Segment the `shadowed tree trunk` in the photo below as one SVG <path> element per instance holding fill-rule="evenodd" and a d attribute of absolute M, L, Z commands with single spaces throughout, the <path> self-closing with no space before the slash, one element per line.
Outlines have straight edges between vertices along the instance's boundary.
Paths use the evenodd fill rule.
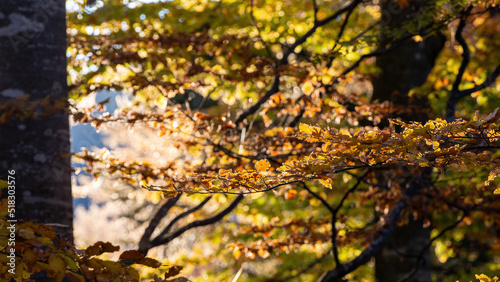
<path fill-rule="evenodd" d="M 429 106 L 426 98 L 409 97 L 408 92 L 412 89 L 423 84 L 434 65 L 437 56 L 444 45 L 445 39 L 443 35 L 433 35 L 419 42 L 408 40 L 395 50 L 383 56 L 377 58 L 377 65 L 382 72 L 373 81 L 374 92 L 371 100 L 390 101 L 396 106 L 402 106 L 411 112 L 399 117 L 406 121 L 423 121 L 427 120 L 426 110 L 411 111 L 412 107 L 424 108 Z M 411 256 L 419 255 L 422 250 L 430 241 L 430 228 L 423 228 L 422 221 L 411 221 L 407 225 L 395 228 L 388 242 L 376 256 L 375 270 L 376 280 L 380 282 L 390 282 L 397 281 L 412 271 L 416 265 L 417 259 Z M 419 15 L 419 10 L 423 9 L 424 1 L 413 1 L 409 7 L 403 8 L 393 1 L 381 1 L 381 6 L 383 13 L 383 30 L 391 31 L 400 27 L 409 20 Z M 418 272 L 406 281 L 431 281 L 430 260 L 430 253 L 428 249 L 423 255 L 425 264 L 420 266 Z M 390 40 L 387 35 L 382 35 L 382 44 Z"/>
<path fill-rule="evenodd" d="M 71 189 L 71 176 L 68 113 L 65 108 L 67 101 L 66 44 L 65 0 L 25 0 L 7 1 L 0 1 L 0 179 L 7 179 L 9 170 L 15 178 L 15 195 L 16 207 L 15 218 L 42 223 L 56 223 L 67 227 L 57 227 L 57 231 L 64 232 L 72 238 L 72 225 L 73 213 Z M 5 118 L 9 112 L 14 109 L 16 104 L 20 106 L 17 116 Z M 39 106 L 31 113 L 26 105 L 33 101 Z M 53 108 L 57 102 L 63 111 L 47 112 L 47 108 Z M 22 105 L 16 99 L 29 94 L 28 102 Z M 48 106 L 42 106 L 40 99 L 47 98 Z"/>

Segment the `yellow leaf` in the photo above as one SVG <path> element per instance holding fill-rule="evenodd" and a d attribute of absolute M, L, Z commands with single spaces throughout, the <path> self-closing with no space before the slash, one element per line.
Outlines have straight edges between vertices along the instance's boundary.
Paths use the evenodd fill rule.
<path fill-rule="evenodd" d="M 435 129 L 435 126 L 433 122 L 431 121 L 430 121 L 426 123 L 425 126 L 426 129 Z"/>
<path fill-rule="evenodd" d="M 233 255 L 237 260 L 241 255 L 241 250 L 239 248 L 235 248 L 233 251 Z"/>
<path fill-rule="evenodd" d="M 331 143 L 329 142 L 325 143 L 322 145 L 322 150 L 323 152 L 327 152 Z"/>
<path fill-rule="evenodd" d="M 220 169 L 219 171 L 219 175 L 221 176 L 225 176 L 230 173 L 232 172 L 232 170 Z"/>
<path fill-rule="evenodd" d="M 499 195 L 500 193 L 500 188 L 496 188 L 494 192 L 494 194 Z"/>
<path fill-rule="evenodd" d="M 332 187 L 333 181 L 330 179 L 319 179 L 320 183 L 327 188 L 332 189 Z"/>
<path fill-rule="evenodd" d="M 498 277 L 494 276 L 496 277 L 491 278 L 484 274 L 480 274 L 480 275 L 477 274 L 475 275 L 476 279 L 480 280 L 480 282 L 494 282 L 498 281 Z"/>
<path fill-rule="evenodd" d="M 312 83 L 310 82 L 312 81 L 308 81 L 306 82 L 302 85 L 302 86 L 304 93 L 304 94 L 309 95 L 314 91 L 314 87 Z"/>
<path fill-rule="evenodd" d="M 347 130 L 349 129 L 343 128 L 341 129 L 340 129 L 339 133 L 346 136 L 351 137 L 352 137 L 349 131 Z"/>
<path fill-rule="evenodd" d="M 255 167 L 257 171 L 262 172 L 269 170 L 270 166 L 269 162 L 265 159 L 261 160 L 260 160 L 256 163 Z"/>
<path fill-rule="evenodd" d="M 48 263 L 50 267 L 50 272 L 53 272 L 54 274 L 63 273 L 66 271 L 66 263 L 64 259 L 58 254 L 57 253 L 53 253 L 49 256 Z"/>

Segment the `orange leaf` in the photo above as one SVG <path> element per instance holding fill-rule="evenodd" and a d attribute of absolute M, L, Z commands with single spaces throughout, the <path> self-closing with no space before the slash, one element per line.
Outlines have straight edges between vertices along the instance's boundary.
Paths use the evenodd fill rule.
<path fill-rule="evenodd" d="M 255 168 L 258 170 L 256 171 L 263 172 L 269 170 L 270 166 L 269 162 L 265 159 L 258 161 L 255 166 Z"/>
<path fill-rule="evenodd" d="M 288 200 L 292 199 L 296 196 L 297 192 L 297 191 L 293 189 L 291 189 L 286 193 L 285 198 Z"/>
<path fill-rule="evenodd" d="M 237 260 L 241 255 L 241 250 L 239 248 L 235 248 L 233 251 L 233 255 Z"/>

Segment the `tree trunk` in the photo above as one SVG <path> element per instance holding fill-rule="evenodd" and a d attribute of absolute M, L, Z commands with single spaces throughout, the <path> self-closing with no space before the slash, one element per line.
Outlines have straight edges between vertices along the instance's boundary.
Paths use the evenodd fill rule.
<path fill-rule="evenodd" d="M 424 108 L 429 106 L 426 98 L 409 97 L 408 92 L 412 89 L 423 84 L 434 65 L 437 56 L 444 45 L 445 39 L 443 35 L 433 35 L 419 42 L 410 39 L 393 51 L 377 59 L 377 66 L 383 71 L 373 81 L 373 96 L 371 100 L 390 101 L 396 106 L 403 106 L 406 110 L 415 107 Z M 419 254 L 430 241 L 430 229 L 424 228 L 421 220 L 415 221 L 410 220 L 408 225 L 396 227 L 387 243 L 375 257 L 375 272 L 376 280 L 382 282 L 390 282 L 397 281 L 409 273 L 415 268 L 417 260 L 414 256 Z M 394 30 L 401 27 L 407 21 L 414 18 L 422 7 L 425 1 L 414 1 L 408 8 L 402 8 L 396 3 L 392 1 L 381 1 L 381 6 L 383 13 L 383 30 Z M 420 266 L 418 272 L 406 281 L 413 281 L 424 282 L 431 281 L 430 253 L 428 249 L 423 256 L 425 264 Z M 406 121 L 427 121 L 426 111 L 416 110 L 397 116 Z M 386 36 L 382 35 L 382 44 L 390 41 Z"/>
<path fill-rule="evenodd" d="M 58 227 L 56 231 L 63 232 L 72 238 L 72 225 L 73 213 L 71 189 L 71 174 L 68 111 L 61 105 L 62 110 L 50 114 L 45 110 L 54 106 L 56 102 L 65 106 L 67 102 L 66 41 L 65 0 L 18 0 L 0 2 L 0 178 L 6 180 L 9 175 L 15 176 L 15 219 L 23 219 L 40 223 L 58 223 L 67 227 Z M 36 102 L 38 106 L 35 111 L 30 112 L 25 104 L 20 115 L 2 120 L 2 115 L 7 113 L 14 107 L 4 108 L 8 104 L 25 95 L 29 95 L 29 102 Z M 47 98 L 48 106 L 42 106 L 40 99 Z"/>

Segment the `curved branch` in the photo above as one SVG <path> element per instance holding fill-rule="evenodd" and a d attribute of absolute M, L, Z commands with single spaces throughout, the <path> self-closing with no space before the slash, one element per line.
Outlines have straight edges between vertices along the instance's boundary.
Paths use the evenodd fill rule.
<path fill-rule="evenodd" d="M 272 87 L 267 91 L 265 95 L 261 98 L 256 103 L 239 115 L 235 122 L 236 126 L 237 125 L 242 122 L 250 115 L 256 112 L 261 106 L 263 104 L 273 95 L 279 92 L 280 75 L 276 75 L 274 79 Z"/>
<path fill-rule="evenodd" d="M 139 248 L 139 252 L 147 253 L 148 248 L 146 247 L 149 245 L 151 236 L 154 231 L 161 221 L 172 207 L 175 205 L 181 196 L 183 192 L 180 192 L 173 198 L 168 199 L 166 203 L 160 207 L 144 232 L 140 240 L 138 250 Z"/>
<path fill-rule="evenodd" d="M 203 220 L 198 220 L 190 223 L 180 228 L 168 236 L 160 239 L 155 239 L 151 241 L 151 248 L 164 244 L 167 244 L 176 238 L 180 236 L 185 232 L 193 228 L 198 227 L 209 225 L 217 222 L 221 220 L 225 216 L 231 212 L 241 201 L 245 197 L 240 193 L 233 202 L 227 207 L 225 209 L 214 216 Z"/>
<path fill-rule="evenodd" d="M 304 189 L 305 189 L 312 195 L 317 199 L 322 202 L 322 203 L 333 215 L 335 212 L 332 206 L 322 197 L 318 194 L 311 190 L 305 183 L 306 182 L 300 182 L 302 185 Z"/>
<path fill-rule="evenodd" d="M 201 203 L 194 207 L 184 212 L 177 216 L 172 220 L 170 222 L 161 233 L 157 236 L 156 236 L 155 240 L 164 237 L 170 230 L 176 222 L 194 212 L 195 212 L 200 209 L 206 204 L 207 204 L 209 200 L 214 196 L 211 195 L 207 197 L 201 202 Z"/>
<path fill-rule="evenodd" d="M 462 80 L 463 76 L 463 75 L 470 60 L 470 51 L 466 42 L 462 34 L 463 29 L 465 26 L 466 16 L 463 16 L 460 20 L 459 24 L 456 31 L 455 38 L 459 43 L 462 47 L 463 51 L 462 56 L 462 61 L 458 72 L 455 80 L 452 87 L 452 92 L 459 92 L 459 86 Z"/>

